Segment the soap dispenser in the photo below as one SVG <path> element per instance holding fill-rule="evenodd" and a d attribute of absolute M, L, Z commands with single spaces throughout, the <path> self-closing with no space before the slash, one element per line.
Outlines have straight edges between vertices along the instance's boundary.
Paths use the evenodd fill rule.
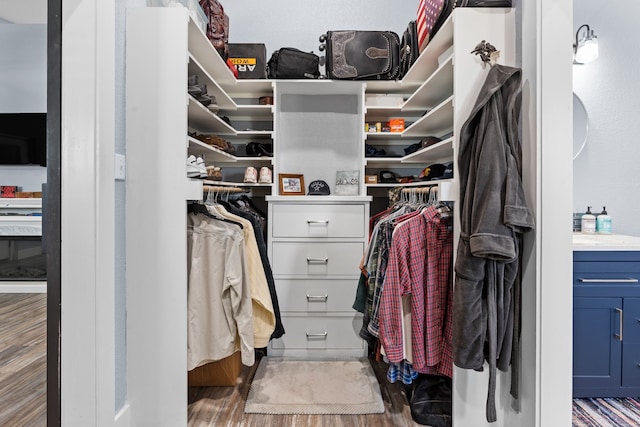
<path fill-rule="evenodd" d="M 612 223 L 611 216 L 609 216 L 606 210 L 606 206 L 603 206 L 603 211 L 597 216 L 596 221 L 596 230 L 598 233 L 609 234 L 612 232 Z"/>
<path fill-rule="evenodd" d="M 590 205 L 585 214 L 581 218 L 581 229 L 582 233 L 596 233 L 596 217 L 592 214 Z"/>

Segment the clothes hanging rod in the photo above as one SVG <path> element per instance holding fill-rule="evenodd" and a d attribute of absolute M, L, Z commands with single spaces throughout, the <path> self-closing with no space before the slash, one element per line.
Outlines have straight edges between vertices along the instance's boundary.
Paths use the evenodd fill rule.
<path fill-rule="evenodd" d="M 203 185 L 203 191 L 207 192 L 211 192 L 211 191 L 215 192 L 226 193 L 239 193 L 247 191 L 243 189 L 238 187 L 223 186 L 219 186 Z"/>

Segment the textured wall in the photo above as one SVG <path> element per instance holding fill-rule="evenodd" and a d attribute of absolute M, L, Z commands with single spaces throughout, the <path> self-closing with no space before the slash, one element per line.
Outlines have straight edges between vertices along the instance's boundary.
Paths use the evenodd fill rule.
<path fill-rule="evenodd" d="M 637 76 L 640 60 L 637 54 L 637 27 L 636 18 L 640 13 L 640 2 L 625 2 L 624 7 L 602 7 L 602 3 L 595 0 L 574 1 L 574 32 L 581 24 L 589 24 L 598 37 L 600 52 L 599 59 L 587 65 L 574 65 L 574 92 L 583 100 L 590 119 L 587 146 L 574 162 L 574 210 L 583 212 L 589 204 L 599 213 L 605 204 L 613 220 L 613 233 L 640 235 L 640 222 L 637 218 L 640 205 L 640 178 L 638 171 L 640 120 L 640 87 Z"/>

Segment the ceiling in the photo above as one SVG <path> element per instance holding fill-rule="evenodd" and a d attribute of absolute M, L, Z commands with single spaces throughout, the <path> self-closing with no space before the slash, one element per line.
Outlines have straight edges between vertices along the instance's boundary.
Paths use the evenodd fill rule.
<path fill-rule="evenodd" d="M 0 18 L 11 23 L 22 24 L 47 24 L 47 0 L 0 0 Z"/>

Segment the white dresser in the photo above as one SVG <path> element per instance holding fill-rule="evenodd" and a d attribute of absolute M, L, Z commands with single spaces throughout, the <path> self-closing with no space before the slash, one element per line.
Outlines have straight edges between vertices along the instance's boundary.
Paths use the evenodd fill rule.
<path fill-rule="evenodd" d="M 362 324 L 362 316 L 352 308 L 360 272 L 358 268 L 364 249 L 368 231 L 369 197 L 307 196 L 269 196 L 269 255 L 272 265 L 284 328 L 286 332 L 282 338 L 270 341 L 270 355 L 320 359 L 362 357 L 366 352 L 364 341 L 359 337 L 358 332 Z"/>

